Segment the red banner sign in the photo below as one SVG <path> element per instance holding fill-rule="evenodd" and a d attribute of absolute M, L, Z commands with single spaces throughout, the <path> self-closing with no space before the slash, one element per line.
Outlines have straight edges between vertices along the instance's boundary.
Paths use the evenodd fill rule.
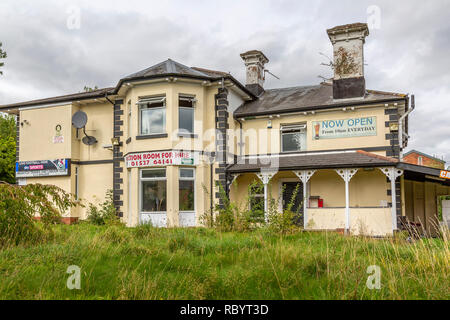
<path fill-rule="evenodd" d="M 182 151 L 163 151 L 161 152 L 147 152 L 130 154 L 125 157 L 126 166 L 129 168 L 136 167 L 149 167 L 156 166 L 179 165 L 198 165 L 198 152 Z"/>

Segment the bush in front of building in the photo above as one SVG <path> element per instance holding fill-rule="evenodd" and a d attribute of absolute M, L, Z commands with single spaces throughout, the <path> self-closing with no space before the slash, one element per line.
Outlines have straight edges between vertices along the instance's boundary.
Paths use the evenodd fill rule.
<path fill-rule="evenodd" d="M 290 200 L 285 209 L 284 208 L 281 212 L 278 210 L 279 206 L 279 201 L 272 198 L 269 200 L 268 221 L 268 230 L 275 233 L 282 234 L 288 234 L 293 233 L 300 230 L 299 221 L 301 217 L 301 213 L 299 211 L 302 206 L 302 204 L 299 205 L 296 212 L 293 211 L 294 206 L 297 195 L 299 192 L 300 184 L 297 185 L 293 192 Z M 285 192 L 283 188 L 282 193 Z"/>
<path fill-rule="evenodd" d="M 275 199 L 269 196 L 268 205 L 267 221 L 265 221 L 264 208 L 264 198 L 260 196 L 265 187 L 259 182 L 255 181 L 248 186 L 248 195 L 242 203 L 236 203 L 230 200 L 224 189 L 219 184 L 219 191 L 221 202 L 215 205 L 213 214 L 209 213 L 204 215 L 205 225 L 213 227 L 222 232 L 228 232 L 233 231 L 242 232 L 251 231 L 261 227 L 265 227 L 271 232 L 283 234 L 291 233 L 299 230 L 298 221 L 301 216 L 300 212 L 293 212 L 293 209 L 300 185 L 297 186 L 293 193 L 289 203 L 286 208 L 279 212 L 279 203 L 280 199 Z M 268 194 L 272 194 L 269 190 Z"/>
<path fill-rule="evenodd" d="M 99 207 L 98 207 L 91 203 L 89 203 L 88 208 L 87 217 L 87 221 L 95 225 L 102 225 L 109 224 L 107 225 L 121 224 L 120 218 L 118 216 L 117 211 L 114 205 L 113 196 L 113 190 L 108 190 L 105 197 L 105 201 L 101 203 Z"/>
<path fill-rule="evenodd" d="M 61 213 L 66 211 L 71 207 L 77 205 L 73 197 L 62 189 L 53 185 L 31 184 L 23 186 L 14 185 L 4 182 L 0 182 L 0 247 L 20 244 L 37 243 L 51 237 L 51 230 L 50 225 L 60 223 Z M 35 222 L 37 217 L 40 221 L 39 223 Z"/>

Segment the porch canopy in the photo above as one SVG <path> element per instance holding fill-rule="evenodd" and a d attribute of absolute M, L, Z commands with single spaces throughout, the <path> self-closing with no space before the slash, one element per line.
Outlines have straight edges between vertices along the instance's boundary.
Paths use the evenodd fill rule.
<path fill-rule="evenodd" d="M 397 166 L 398 160 L 396 159 L 375 154 L 360 150 L 353 151 L 327 152 L 315 152 L 299 154 L 288 154 L 269 156 L 253 156 L 238 158 L 237 163 L 229 166 L 227 172 L 233 174 L 253 172 L 258 172 L 268 170 L 284 171 L 297 170 L 320 169 L 358 168 L 393 166 Z"/>
<path fill-rule="evenodd" d="M 440 170 L 422 166 L 413 165 L 401 162 L 394 158 L 383 156 L 360 150 L 352 150 L 348 151 L 310 152 L 291 154 L 284 154 L 260 156 L 250 156 L 238 158 L 236 163 L 227 167 L 228 184 L 231 184 L 239 175 L 247 173 L 255 173 L 264 185 L 264 196 L 266 213 L 268 204 L 267 186 L 271 179 L 279 172 L 290 171 L 296 175 L 303 184 L 303 193 L 306 201 L 308 181 L 317 170 L 323 169 L 334 170 L 345 181 L 345 229 L 350 231 L 349 182 L 359 169 L 368 168 L 378 168 L 388 179 L 391 184 L 391 190 L 387 191 L 391 198 L 390 218 L 392 232 L 397 229 L 397 217 L 401 215 L 401 197 L 406 208 L 406 217 L 410 219 L 421 214 L 420 220 L 426 220 L 430 217 L 437 215 L 437 207 L 431 208 L 436 201 L 431 195 L 439 195 L 450 194 L 450 180 L 440 178 Z M 400 184 L 396 185 L 397 178 L 404 174 L 405 184 L 409 181 L 414 181 L 414 186 L 411 197 L 402 195 Z M 307 226 L 307 200 L 303 206 L 305 229 Z M 425 190 L 422 196 L 417 192 L 421 188 Z M 425 201 L 420 202 L 420 198 L 426 198 Z M 428 189 L 435 188 L 433 192 Z M 419 199 L 411 199 L 415 197 Z"/>
<path fill-rule="evenodd" d="M 349 182 L 359 169 L 366 168 L 379 168 L 381 172 L 387 176 L 391 183 L 391 190 L 396 190 L 395 185 L 395 181 L 404 171 L 397 168 L 398 160 L 396 159 L 375 154 L 360 150 L 351 150 L 349 151 L 307 152 L 298 154 L 288 154 L 261 156 L 251 156 L 239 158 L 235 164 L 231 165 L 227 168 L 227 172 L 230 185 L 239 174 L 250 173 L 255 173 L 264 184 L 264 192 L 265 210 L 267 214 L 268 204 L 267 185 L 276 173 L 282 171 L 292 171 L 299 179 L 303 185 L 303 194 L 305 198 L 303 202 L 304 223 L 304 227 L 307 228 L 308 220 L 307 191 L 307 185 L 309 180 L 318 169 L 333 169 L 345 181 L 345 230 L 350 231 L 350 215 Z M 397 229 L 397 200 L 395 197 L 396 192 L 392 192 L 391 212 L 392 230 Z"/>

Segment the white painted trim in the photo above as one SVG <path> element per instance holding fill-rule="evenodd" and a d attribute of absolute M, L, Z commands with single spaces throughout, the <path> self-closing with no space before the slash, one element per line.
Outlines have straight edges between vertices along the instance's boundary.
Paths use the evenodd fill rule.
<path fill-rule="evenodd" d="M 264 158 L 264 159 L 268 158 L 289 157 L 294 157 L 312 155 L 323 155 L 334 154 L 351 153 L 355 153 L 360 149 L 356 149 L 352 150 L 335 151 L 325 152 L 315 152 L 311 151 L 309 152 L 295 153 L 283 154 L 271 155 L 262 156 L 252 155 L 244 156 L 241 158 L 248 159 L 255 159 Z M 394 162 L 392 166 L 395 166 Z"/>
<path fill-rule="evenodd" d="M 62 103 L 48 104 L 39 105 L 35 106 L 25 107 L 19 107 L 18 110 L 20 111 L 37 109 L 48 108 L 61 106 L 72 105 L 74 101 L 75 103 L 78 100 L 74 100 L 72 101 L 70 101 Z"/>

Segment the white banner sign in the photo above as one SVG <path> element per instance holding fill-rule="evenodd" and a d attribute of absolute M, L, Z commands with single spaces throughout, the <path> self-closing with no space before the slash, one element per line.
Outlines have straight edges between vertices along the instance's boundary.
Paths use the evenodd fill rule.
<path fill-rule="evenodd" d="M 184 151 L 161 151 L 159 152 L 150 152 L 134 153 L 126 156 L 125 159 L 127 168 L 140 167 L 167 166 L 168 165 L 198 165 L 199 157 L 198 152 Z"/>
<path fill-rule="evenodd" d="M 315 121 L 312 123 L 313 127 L 313 139 L 324 139 L 345 138 L 350 137 L 373 136 L 377 134 L 377 124 L 376 117 L 362 117 L 360 118 L 351 118 L 347 119 L 331 120 Z"/>

